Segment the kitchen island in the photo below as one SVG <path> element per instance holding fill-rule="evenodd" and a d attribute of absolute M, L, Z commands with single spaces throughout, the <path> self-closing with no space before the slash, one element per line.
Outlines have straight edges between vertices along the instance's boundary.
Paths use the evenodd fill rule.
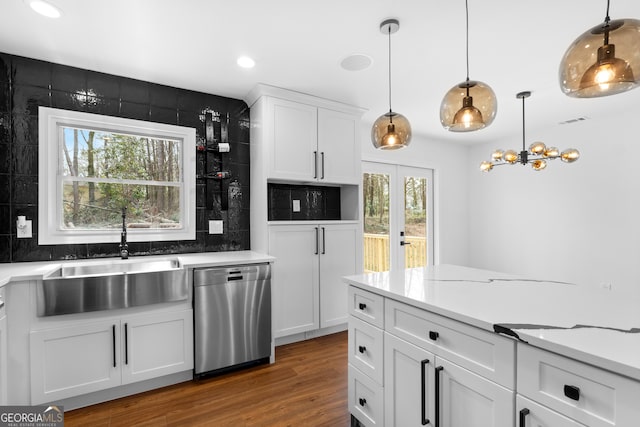
<path fill-rule="evenodd" d="M 424 425 L 428 422 L 448 426 L 491 426 L 511 425 L 526 426 L 637 426 L 640 412 L 636 404 L 640 391 L 640 302 L 611 291 L 552 281 L 544 277 L 525 277 L 450 265 L 441 265 L 401 271 L 348 276 L 350 317 L 349 321 L 350 411 L 364 425 Z"/>

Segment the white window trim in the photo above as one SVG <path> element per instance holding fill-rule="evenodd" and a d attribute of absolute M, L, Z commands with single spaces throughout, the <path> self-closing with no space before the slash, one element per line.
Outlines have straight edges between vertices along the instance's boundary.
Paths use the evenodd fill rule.
<path fill-rule="evenodd" d="M 184 188 L 181 192 L 180 208 L 184 219 L 184 226 L 180 229 L 151 230 L 147 229 L 127 229 L 128 242 L 150 241 L 196 240 L 196 218 L 195 147 L 196 133 L 194 128 L 190 128 L 165 124 L 45 107 L 39 107 L 39 151 L 38 244 L 49 244 L 107 243 L 120 241 L 120 231 L 96 230 L 62 230 L 60 226 L 62 180 L 57 178 L 60 174 L 59 149 L 60 126 L 66 126 L 100 130 L 182 141 L 183 150 L 181 154 L 183 181 Z"/>

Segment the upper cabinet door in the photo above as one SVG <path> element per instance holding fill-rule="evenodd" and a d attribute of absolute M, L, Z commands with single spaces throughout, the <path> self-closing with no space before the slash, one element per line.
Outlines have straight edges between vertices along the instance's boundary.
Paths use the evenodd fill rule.
<path fill-rule="evenodd" d="M 313 106 L 284 100 L 276 98 L 269 98 L 271 120 L 269 124 L 272 126 L 269 139 L 273 142 L 270 146 L 269 178 L 305 181 L 315 181 L 319 176 L 319 154 L 317 148 L 317 108 Z"/>
<path fill-rule="evenodd" d="M 358 184 L 360 180 L 360 161 L 361 157 L 359 140 L 357 136 L 359 129 L 359 116 L 322 108 L 318 108 L 318 159 L 319 181 L 323 182 L 341 184 Z"/>

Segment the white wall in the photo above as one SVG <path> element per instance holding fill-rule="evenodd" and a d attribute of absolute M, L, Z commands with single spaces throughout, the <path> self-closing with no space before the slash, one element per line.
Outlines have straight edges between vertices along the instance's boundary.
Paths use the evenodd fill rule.
<path fill-rule="evenodd" d="M 519 151 L 521 138 L 472 148 L 468 152 L 468 214 L 469 266 L 554 279 L 597 287 L 609 282 L 613 289 L 640 295 L 640 166 L 637 112 L 633 111 L 623 117 L 598 121 L 590 120 L 555 127 L 527 136 L 527 144 L 539 140 L 562 149 L 573 147 L 581 151 L 581 159 L 570 165 L 555 159 L 544 171 L 535 172 L 529 166 L 507 165 L 494 168 L 490 173 L 481 173 L 477 167 L 496 148 L 512 148 Z"/>
<path fill-rule="evenodd" d="M 436 264 L 450 264 L 467 265 L 469 261 L 468 242 L 468 219 L 467 214 L 468 200 L 467 189 L 470 172 L 467 166 L 468 148 L 460 145 L 452 144 L 431 140 L 418 136 L 414 136 L 409 147 L 394 151 L 383 151 L 374 149 L 370 139 L 370 124 L 363 124 L 361 131 L 362 139 L 362 160 L 371 161 L 434 169 L 434 204 L 436 209 L 434 213 L 435 231 L 434 241 L 436 246 L 434 256 Z"/>

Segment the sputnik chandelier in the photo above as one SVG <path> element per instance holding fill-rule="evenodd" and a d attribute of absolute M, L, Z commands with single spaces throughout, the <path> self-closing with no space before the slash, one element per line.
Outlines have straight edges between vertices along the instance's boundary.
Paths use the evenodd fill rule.
<path fill-rule="evenodd" d="M 523 165 L 530 164 L 534 170 L 539 171 L 545 169 L 547 165 L 547 161 L 559 158 L 566 163 L 572 163 L 579 159 L 580 154 L 578 150 L 570 148 L 560 152 L 558 148 L 554 147 L 547 147 L 543 142 L 535 142 L 530 145 L 528 151 L 525 147 L 525 99 L 531 95 L 531 91 L 525 91 L 517 94 L 516 97 L 522 100 L 522 150 L 518 153 L 514 150 L 503 150 L 499 149 L 492 152 L 492 161 L 483 161 L 480 166 L 481 171 L 490 172 L 494 166 L 519 163 Z"/>

